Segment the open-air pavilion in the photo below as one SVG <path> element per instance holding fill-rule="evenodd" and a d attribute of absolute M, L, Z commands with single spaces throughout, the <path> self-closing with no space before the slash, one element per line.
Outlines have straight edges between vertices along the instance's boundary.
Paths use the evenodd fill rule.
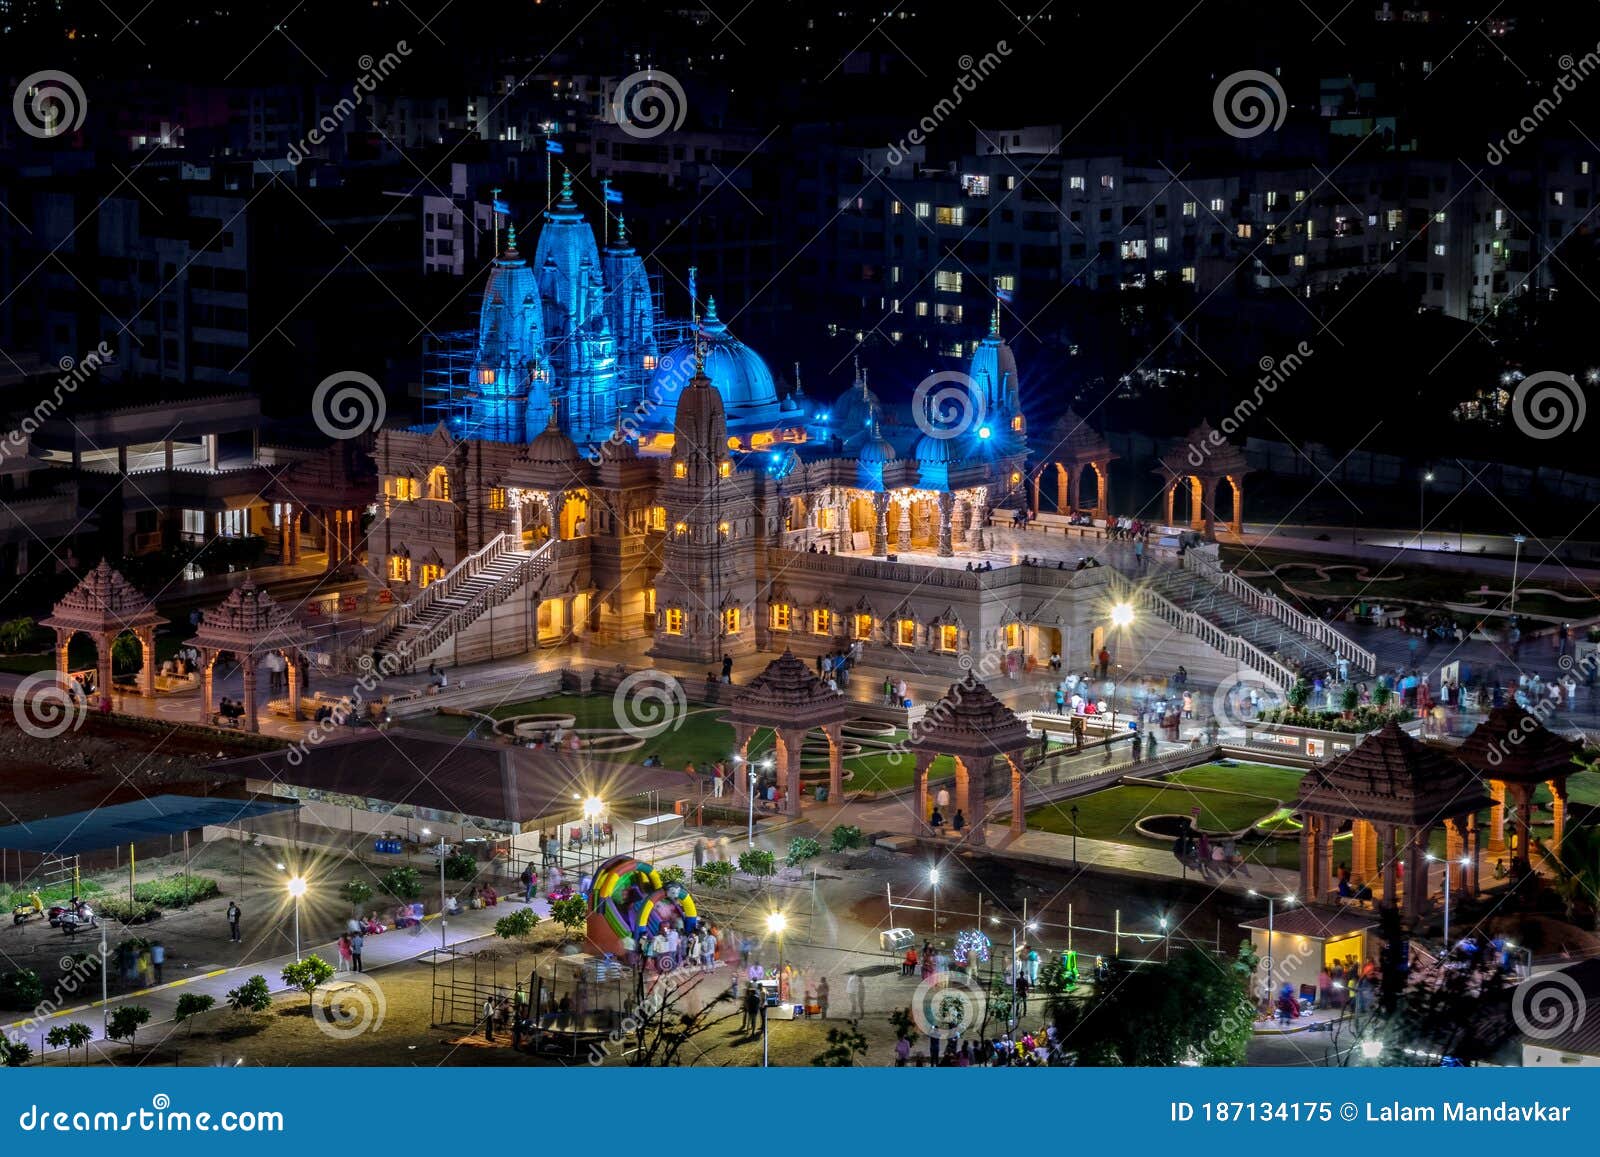
<path fill-rule="evenodd" d="M 931 705 L 922 719 L 913 725 L 910 746 L 914 756 L 914 782 L 918 820 L 925 821 L 928 816 L 928 771 L 938 755 L 950 755 L 954 761 L 956 787 L 954 803 L 967 822 L 961 838 L 977 846 L 986 843 L 988 781 L 997 758 L 1009 771 L 1011 802 L 1010 831 L 1019 836 L 1027 829 L 1023 795 L 1026 783 L 1022 763 L 1023 754 L 1033 743 L 1026 725 L 981 683 L 971 679 L 952 685 L 942 698 Z"/>
<path fill-rule="evenodd" d="M 1459 759 L 1486 780 L 1492 801 L 1486 852 L 1498 858 L 1506 853 L 1505 825 L 1507 796 L 1514 803 L 1513 821 L 1515 840 L 1512 871 L 1517 876 L 1529 870 L 1534 794 L 1539 785 L 1548 785 L 1552 795 L 1552 834 L 1546 850 L 1559 854 L 1565 827 L 1568 776 L 1583 768 L 1573 761 L 1582 744 L 1551 732 L 1539 718 L 1514 703 L 1492 709 L 1488 717 L 1473 730 L 1456 753 Z"/>
<path fill-rule="evenodd" d="M 854 713 L 850 703 L 841 693 L 828 689 L 792 651 L 786 650 L 734 696 L 726 720 L 734 727 L 736 752 L 747 758 L 749 743 L 758 729 L 770 728 L 775 732 L 777 777 L 785 809 L 791 816 L 800 814 L 802 755 L 805 737 L 810 730 L 820 729 L 829 747 L 829 799 L 837 801 L 842 791 L 842 723 Z M 736 793 L 749 792 L 748 780 L 742 769 L 733 778 Z"/>
<path fill-rule="evenodd" d="M 103 559 L 97 567 L 54 606 L 51 616 L 41 620 L 41 626 L 54 630 L 56 637 L 56 668 L 63 682 L 70 677 L 68 653 L 72 637 L 81 632 L 92 640 L 96 649 L 97 670 L 96 693 L 102 705 L 112 696 L 113 670 L 112 653 L 114 641 L 124 633 L 131 633 L 141 646 L 143 664 L 139 676 L 139 694 L 154 696 L 156 667 L 154 635 L 157 628 L 169 621 L 157 613 L 152 602 Z"/>
<path fill-rule="evenodd" d="M 190 644 L 199 652 L 201 679 L 201 723 L 209 722 L 213 713 L 214 666 L 221 655 L 232 653 L 241 664 L 244 687 L 244 720 L 247 731 L 260 731 L 256 691 L 257 668 L 263 659 L 276 653 L 286 664 L 288 703 L 291 718 L 300 719 L 301 667 L 313 640 L 311 633 L 297 623 L 288 609 L 275 604 L 268 593 L 249 580 L 233 590 L 221 604 L 206 611 Z"/>

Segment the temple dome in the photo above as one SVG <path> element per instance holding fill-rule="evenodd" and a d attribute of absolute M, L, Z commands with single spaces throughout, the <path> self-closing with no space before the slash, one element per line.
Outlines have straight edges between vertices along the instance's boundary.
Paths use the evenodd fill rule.
<path fill-rule="evenodd" d="M 858 368 L 855 381 L 850 390 L 840 397 L 833 407 L 831 426 L 838 436 L 848 441 L 872 425 L 873 420 L 882 416 L 882 405 L 876 394 L 868 387 L 865 373 Z"/>
<path fill-rule="evenodd" d="M 704 354 L 704 372 L 722 399 L 728 425 L 735 428 L 775 423 L 781 411 L 774 376 L 760 355 L 728 332 L 725 324 L 718 318 L 713 298 L 699 328 Z M 693 340 L 681 344 L 664 356 L 651 385 L 648 400 L 655 404 L 647 423 L 652 429 L 671 429 L 678 401 L 695 369 L 695 346 Z"/>
<path fill-rule="evenodd" d="M 528 460 L 535 465 L 558 466 L 572 466 L 582 463 L 582 457 L 572 439 L 559 428 L 554 408 L 552 408 L 547 427 L 530 442 L 527 452 Z"/>

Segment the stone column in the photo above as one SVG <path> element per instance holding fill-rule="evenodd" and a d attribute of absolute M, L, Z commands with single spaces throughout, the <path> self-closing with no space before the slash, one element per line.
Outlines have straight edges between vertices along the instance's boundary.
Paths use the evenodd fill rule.
<path fill-rule="evenodd" d="M 507 488 L 507 502 L 510 526 L 509 531 L 514 541 L 514 548 L 521 550 L 523 526 L 521 491 L 515 488 Z"/>
<path fill-rule="evenodd" d="M 302 720 L 301 705 L 301 693 L 299 663 L 299 656 L 291 651 L 280 652 L 286 663 L 287 693 L 291 720 Z"/>
<path fill-rule="evenodd" d="M 549 496 L 548 503 L 548 527 L 550 540 L 558 540 L 561 536 L 561 518 L 566 499 L 566 491 L 552 491 Z"/>
<path fill-rule="evenodd" d="M 1398 864 L 1397 830 L 1393 824 L 1376 825 L 1379 844 L 1379 856 L 1382 872 L 1382 901 L 1385 906 L 1395 907 L 1398 899 Z"/>
<path fill-rule="evenodd" d="M 1196 478 L 1193 485 L 1199 496 L 1202 517 L 1200 527 L 1208 541 L 1215 539 L 1215 528 L 1217 480 L 1213 479 L 1208 482 Z"/>
<path fill-rule="evenodd" d="M 1075 461 L 1067 470 L 1068 487 L 1067 485 L 1068 503 L 1070 510 L 1075 512 L 1079 507 L 1081 500 L 1081 467 Z"/>
<path fill-rule="evenodd" d="M 1333 864 L 1332 859 L 1332 841 L 1336 821 L 1334 817 L 1329 815 L 1322 815 L 1318 817 L 1316 843 L 1317 873 L 1316 883 L 1316 892 L 1307 894 L 1320 901 L 1328 900 L 1332 891 Z"/>
<path fill-rule="evenodd" d="M 1520 783 L 1509 784 L 1509 789 L 1516 808 L 1514 832 L 1516 846 L 1515 857 L 1517 863 L 1525 870 L 1531 866 L 1531 830 L 1533 786 Z"/>
<path fill-rule="evenodd" d="M 882 557 L 888 554 L 888 527 L 887 516 L 890 504 L 890 497 L 887 493 L 877 492 L 872 495 L 872 502 L 875 515 L 875 524 L 873 534 L 872 555 Z"/>
<path fill-rule="evenodd" d="M 842 768 L 842 723 L 833 723 L 824 726 L 823 730 L 829 744 L 829 802 L 836 805 L 841 801 L 843 789 Z"/>
<path fill-rule="evenodd" d="M 202 708 L 200 722 L 208 725 L 213 711 L 214 675 L 214 667 L 218 656 L 216 652 L 200 650 L 200 675 Z"/>
<path fill-rule="evenodd" d="M 986 802 L 990 757 L 972 757 L 962 756 L 956 758 L 956 784 L 955 805 L 963 814 L 966 821 L 965 842 L 980 845 L 986 844 L 985 831 Z M 947 823 L 954 817 L 946 816 Z"/>
<path fill-rule="evenodd" d="M 938 509 L 937 555 L 941 557 L 953 557 L 952 524 L 954 505 L 954 496 L 947 492 L 940 492 L 937 499 Z"/>
<path fill-rule="evenodd" d="M 971 518 L 968 533 L 969 545 L 975 549 L 983 549 L 982 532 L 985 519 L 986 505 L 977 503 L 970 504 Z"/>
<path fill-rule="evenodd" d="M 738 723 L 733 725 L 735 736 L 734 753 L 741 757 L 734 765 L 735 770 L 732 786 L 734 795 L 742 798 L 749 794 L 749 778 L 750 766 L 748 758 L 748 747 L 755 729 L 753 725 Z"/>
<path fill-rule="evenodd" d="M 1315 814 L 1307 813 L 1299 837 L 1299 880 L 1298 894 L 1309 899 L 1314 897 L 1315 865 L 1315 840 L 1318 818 Z"/>
<path fill-rule="evenodd" d="M 936 757 L 935 753 L 918 750 L 915 754 L 914 773 L 914 798 L 916 810 L 916 832 L 926 832 L 930 814 L 928 794 L 928 771 Z"/>
<path fill-rule="evenodd" d="M 1096 512 L 1099 517 L 1104 518 L 1109 517 L 1111 507 L 1109 489 L 1109 477 L 1110 459 L 1094 463 L 1097 480 L 1097 497 Z"/>
<path fill-rule="evenodd" d="M 1165 526 L 1175 526 L 1175 504 L 1176 480 L 1168 484 L 1165 491 Z"/>
<path fill-rule="evenodd" d="M 1057 471 L 1057 513 L 1066 514 L 1072 510 L 1072 494 L 1068 474 L 1059 462 L 1054 464 Z"/>
<path fill-rule="evenodd" d="M 1042 469 L 1033 475 L 1032 482 L 1032 493 L 1031 510 L 1036 515 L 1040 512 L 1041 503 Z"/>
<path fill-rule="evenodd" d="M 1234 535 L 1242 535 L 1243 486 L 1242 479 L 1230 479 L 1233 490 L 1233 497 L 1232 516 L 1230 520 L 1230 528 Z"/>
<path fill-rule="evenodd" d="M 95 639 L 97 651 L 97 694 L 101 701 L 107 704 L 111 702 L 113 686 L 112 646 L 116 634 L 108 632 Z"/>
<path fill-rule="evenodd" d="M 1565 829 L 1565 815 L 1567 808 L 1567 779 L 1563 776 L 1549 781 L 1548 785 L 1552 793 L 1552 810 L 1553 828 L 1551 838 L 1547 848 L 1548 853 L 1555 855 L 1560 852 Z"/>
<path fill-rule="evenodd" d="M 1488 786 L 1492 803 L 1490 808 L 1489 829 L 1486 851 L 1488 855 L 1500 858 L 1506 854 L 1507 848 L 1505 840 L 1505 803 L 1506 789 L 1504 781 L 1490 779 Z"/>
<path fill-rule="evenodd" d="M 139 681 L 140 694 L 152 698 L 155 694 L 156 657 L 153 627 L 146 627 L 135 633 L 141 646 L 142 664 Z"/>
<path fill-rule="evenodd" d="M 246 729 L 255 734 L 260 731 L 258 712 L 256 701 L 256 663 L 254 655 L 240 654 L 239 658 L 243 669 L 244 697 Z"/>
<path fill-rule="evenodd" d="M 908 552 L 911 548 L 911 500 L 909 497 L 898 503 L 899 511 L 896 523 L 896 552 Z"/>
<path fill-rule="evenodd" d="M 63 683 L 68 679 L 70 670 L 69 653 L 70 640 L 73 632 L 66 630 L 56 629 L 56 644 L 55 648 L 57 673 Z"/>
<path fill-rule="evenodd" d="M 1452 889 L 1465 898 L 1473 894 L 1471 881 L 1472 877 L 1470 865 L 1462 866 L 1468 855 L 1468 816 L 1455 816 L 1445 824 L 1446 840 L 1446 870 L 1451 876 Z"/>
<path fill-rule="evenodd" d="M 779 767 L 780 781 L 784 795 L 784 809 L 790 816 L 797 817 L 801 814 L 801 773 L 802 749 L 805 733 L 803 729 L 786 729 L 780 731 L 783 749 Z"/>
<path fill-rule="evenodd" d="M 1026 832 L 1026 818 L 1024 804 L 1025 781 L 1020 763 L 1016 757 L 1007 754 L 1005 758 L 1011 774 L 1011 809 L 1010 831 L 1013 836 L 1020 836 Z"/>

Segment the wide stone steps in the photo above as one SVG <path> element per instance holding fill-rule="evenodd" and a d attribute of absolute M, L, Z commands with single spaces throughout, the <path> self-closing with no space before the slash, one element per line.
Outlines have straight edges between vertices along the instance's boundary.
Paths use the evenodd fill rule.
<path fill-rule="evenodd" d="M 1309 678 L 1337 672 L 1338 658 L 1327 646 L 1272 616 L 1259 612 L 1200 576 L 1180 571 L 1158 574 L 1151 581 L 1155 589 L 1176 605 L 1205 619 L 1230 635 L 1243 639 Z M 1364 676 L 1370 673 L 1352 671 L 1352 676 Z"/>

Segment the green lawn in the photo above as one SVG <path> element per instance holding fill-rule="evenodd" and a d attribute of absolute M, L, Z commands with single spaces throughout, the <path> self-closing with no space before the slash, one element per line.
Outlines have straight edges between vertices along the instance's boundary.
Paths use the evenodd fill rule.
<path fill-rule="evenodd" d="M 1142 816 L 1158 814 L 1189 815 L 1194 807 L 1201 808 L 1198 823 L 1206 830 L 1241 831 L 1271 813 L 1279 801 L 1290 802 L 1303 772 L 1257 764 L 1222 765 L 1211 764 L 1178 773 L 1164 787 L 1118 786 L 1028 812 L 1029 827 L 1070 836 L 1074 830 L 1070 807 L 1078 807 L 1078 833 L 1084 837 L 1145 847 L 1170 848 L 1170 842 L 1143 837 L 1132 826 Z M 1241 795 L 1189 790 L 1190 786 L 1218 788 Z"/>

